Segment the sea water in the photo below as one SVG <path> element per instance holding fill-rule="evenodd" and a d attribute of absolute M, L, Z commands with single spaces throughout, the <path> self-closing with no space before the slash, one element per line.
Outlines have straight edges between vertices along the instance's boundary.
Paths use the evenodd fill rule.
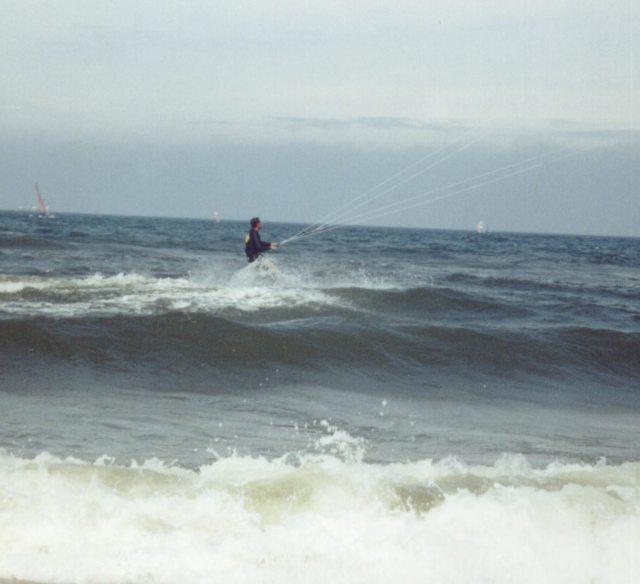
<path fill-rule="evenodd" d="M 0 216 L 0 578 L 46 582 L 503 582 L 632 583 L 640 576 L 640 239 L 367 228 L 347 228 L 293 243 L 270 255 L 270 270 L 248 265 L 243 256 L 244 223 L 68 215 L 49 219 L 4 212 Z M 265 223 L 263 238 L 277 241 L 293 234 L 301 226 Z"/>

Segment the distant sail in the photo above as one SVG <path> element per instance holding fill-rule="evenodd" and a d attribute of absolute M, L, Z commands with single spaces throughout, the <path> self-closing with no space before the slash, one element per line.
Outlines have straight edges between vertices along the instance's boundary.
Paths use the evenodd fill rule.
<path fill-rule="evenodd" d="M 213 219 L 214 223 L 219 223 L 220 221 L 220 215 L 218 211 L 216 210 L 213 215 Z"/>
<path fill-rule="evenodd" d="M 49 207 L 42 196 L 39 188 L 37 182 L 35 185 L 35 189 L 37 197 L 39 215 L 43 217 L 50 218 L 55 217 L 50 212 Z"/>
<path fill-rule="evenodd" d="M 487 232 L 487 226 L 483 221 L 480 221 L 477 223 L 476 230 L 478 234 L 483 234 Z"/>

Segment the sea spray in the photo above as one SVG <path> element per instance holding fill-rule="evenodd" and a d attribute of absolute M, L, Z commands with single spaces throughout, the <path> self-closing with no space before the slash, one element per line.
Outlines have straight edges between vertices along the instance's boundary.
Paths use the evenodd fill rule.
<path fill-rule="evenodd" d="M 60 459 L 44 453 L 30 460 L 4 454 L 0 458 L 0 577 L 47 582 L 111 582 L 134 581 L 191 583 L 214 579 L 229 582 L 323 582 L 386 582 L 399 577 L 404 582 L 591 582 L 619 584 L 640 568 L 630 543 L 640 537 L 640 464 L 554 464 L 535 470 L 520 456 L 503 458 L 490 466 L 468 465 L 456 459 L 375 465 L 325 454 L 298 455 L 296 465 L 280 458 L 226 457 L 192 470 L 154 460 L 122 467 L 104 458 L 92 464 L 75 459 Z M 329 434 L 337 444 L 341 435 Z"/>

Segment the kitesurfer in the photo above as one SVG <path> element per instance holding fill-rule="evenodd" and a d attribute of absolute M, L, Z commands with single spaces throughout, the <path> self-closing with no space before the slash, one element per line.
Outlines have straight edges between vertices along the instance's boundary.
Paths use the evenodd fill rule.
<path fill-rule="evenodd" d="M 262 241 L 259 233 L 263 225 L 259 217 L 253 217 L 250 221 L 251 228 L 245 238 L 245 251 L 249 262 L 255 261 L 265 251 L 277 249 L 278 245 L 279 244 Z"/>

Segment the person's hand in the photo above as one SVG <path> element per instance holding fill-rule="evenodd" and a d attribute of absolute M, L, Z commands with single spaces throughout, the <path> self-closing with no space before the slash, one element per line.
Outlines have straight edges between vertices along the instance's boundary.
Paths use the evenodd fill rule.
<path fill-rule="evenodd" d="M 279 244 L 274 242 L 274 243 L 271 244 L 271 249 L 273 249 L 274 250 L 279 248 Z"/>

